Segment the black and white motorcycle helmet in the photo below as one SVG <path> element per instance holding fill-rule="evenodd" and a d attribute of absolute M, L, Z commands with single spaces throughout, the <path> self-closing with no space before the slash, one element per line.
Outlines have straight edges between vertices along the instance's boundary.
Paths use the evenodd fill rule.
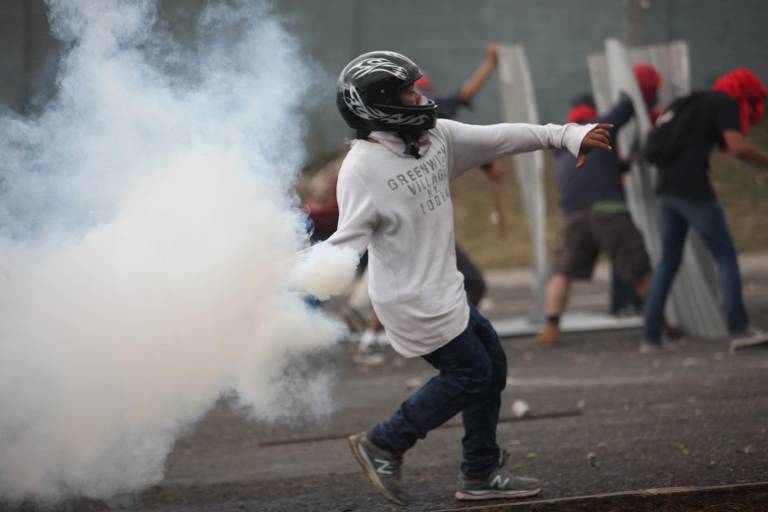
<path fill-rule="evenodd" d="M 427 100 L 424 104 L 417 106 L 402 106 L 400 99 L 401 90 L 410 85 L 422 76 L 422 72 L 413 61 L 401 54 L 389 51 L 374 51 L 356 57 L 342 70 L 337 83 L 337 106 L 343 118 L 350 127 L 358 131 L 387 131 L 416 133 L 434 128 L 437 116 L 437 105 L 431 100 Z"/>

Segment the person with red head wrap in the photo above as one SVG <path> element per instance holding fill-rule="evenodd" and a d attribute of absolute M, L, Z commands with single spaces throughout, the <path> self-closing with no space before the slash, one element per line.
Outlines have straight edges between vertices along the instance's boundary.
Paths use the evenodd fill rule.
<path fill-rule="evenodd" d="M 567 122 L 572 123 L 584 123 L 597 117 L 597 113 L 593 105 L 585 104 L 577 104 L 571 108 L 568 115 Z"/>
<path fill-rule="evenodd" d="M 641 93 L 647 108 L 653 120 L 654 116 L 653 114 L 658 98 L 658 92 L 661 86 L 661 76 L 653 66 L 641 63 L 634 66 L 634 73 Z"/>
<path fill-rule="evenodd" d="M 653 352 L 660 348 L 663 309 L 671 286 L 681 262 L 685 240 L 691 227 L 698 233 L 717 264 L 724 311 L 729 331 L 734 340 L 753 335 L 743 301 L 741 279 L 736 249 L 722 209 L 709 179 L 709 158 L 711 150 L 718 145 L 730 154 L 742 160 L 768 166 L 768 151 L 757 147 L 746 140 L 745 135 L 750 125 L 757 123 L 764 110 L 766 88 L 751 70 L 740 68 L 728 73 L 716 81 L 712 91 L 700 91 L 675 101 L 656 123 L 658 131 L 650 133 L 649 140 L 664 130 L 666 123 L 671 128 L 664 137 L 665 145 L 663 153 L 655 158 L 658 169 L 657 192 L 660 198 L 660 216 L 662 239 L 662 254 L 654 274 L 645 313 L 645 341 L 642 351 Z"/>
<path fill-rule="evenodd" d="M 561 230 L 554 256 L 554 269 L 546 288 L 546 324 L 536 337 L 539 346 L 548 347 L 558 345 L 560 338 L 559 317 L 566 309 L 572 281 L 591 279 L 596 262 L 601 252 L 609 255 L 617 282 L 625 286 L 639 303 L 646 297 L 651 277 L 651 264 L 642 236 L 634 224 L 627 209 L 621 180 L 628 167 L 620 159 L 616 148 L 595 157 L 580 170 L 574 157 L 562 151 L 556 152 L 555 179 L 559 194 L 561 215 Z M 594 122 L 610 124 L 613 135 L 634 116 L 634 106 L 629 96 L 623 94 L 612 110 L 601 115 L 597 114 L 592 96 L 583 94 L 572 100 L 567 122 L 579 123 Z"/>
<path fill-rule="evenodd" d="M 739 68 L 728 73 L 717 80 L 712 87 L 714 91 L 725 93 L 738 102 L 740 126 L 742 134 L 747 135 L 750 125 L 757 125 L 764 112 L 767 89 L 755 74 L 747 68 Z"/>

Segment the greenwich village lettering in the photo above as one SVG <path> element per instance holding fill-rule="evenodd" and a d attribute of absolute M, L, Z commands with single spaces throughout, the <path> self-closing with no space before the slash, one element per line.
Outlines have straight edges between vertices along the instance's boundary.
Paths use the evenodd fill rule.
<path fill-rule="evenodd" d="M 446 166 L 446 148 L 442 146 L 434 155 L 405 172 L 387 180 L 387 184 L 391 191 L 406 190 L 413 196 L 421 195 L 423 198 L 419 205 L 422 214 L 426 214 L 445 204 L 450 204 L 450 196 Z"/>

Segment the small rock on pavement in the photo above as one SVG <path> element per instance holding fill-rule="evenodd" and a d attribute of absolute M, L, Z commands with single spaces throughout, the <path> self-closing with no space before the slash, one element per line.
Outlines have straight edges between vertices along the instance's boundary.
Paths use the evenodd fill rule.
<path fill-rule="evenodd" d="M 524 401 L 519 399 L 514 401 L 511 407 L 511 411 L 514 418 L 522 418 L 528 415 L 530 410 L 530 406 Z"/>
<path fill-rule="evenodd" d="M 410 389 L 408 390 L 419 388 L 423 384 L 424 380 L 420 378 L 416 377 L 412 378 L 409 378 L 405 380 L 405 385 L 406 389 Z"/>
<path fill-rule="evenodd" d="M 691 357 L 686 357 L 682 362 L 682 366 L 685 367 L 690 367 L 699 365 L 699 361 L 697 358 Z"/>

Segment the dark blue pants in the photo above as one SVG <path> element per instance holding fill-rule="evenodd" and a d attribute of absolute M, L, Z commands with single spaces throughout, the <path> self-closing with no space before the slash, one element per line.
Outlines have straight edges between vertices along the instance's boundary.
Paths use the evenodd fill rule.
<path fill-rule="evenodd" d="M 502 392 L 506 385 L 507 371 L 506 357 L 497 334 L 489 322 L 470 304 L 470 318 L 466 330 L 446 345 L 423 358 L 440 372 L 401 405 L 398 411 L 389 419 L 376 425 L 371 432 L 371 441 L 382 448 L 396 452 L 406 451 L 431 431 L 444 423 L 458 413 L 462 413 L 465 434 L 462 440 L 463 452 L 462 473 L 469 478 L 482 479 L 489 475 L 498 465 L 500 451 L 496 441 L 496 428 L 498 423 Z"/>
<path fill-rule="evenodd" d="M 696 201 L 674 197 L 663 197 L 661 201 L 661 227 L 662 249 L 661 258 L 653 276 L 651 288 L 646 305 L 645 320 L 645 338 L 651 342 L 659 342 L 661 338 L 661 328 L 665 303 L 670 289 L 682 259 L 685 240 L 690 225 L 699 235 L 715 260 L 718 271 L 719 281 L 728 328 L 731 334 L 741 334 L 748 328 L 749 320 L 743 303 L 741 278 L 736 250 L 721 207 L 717 201 Z"/>
<path fill-rule="evenodd" d="M 643 309 L 643 303 L 636 291 L 635 286 L 629 283 L 624 283 L 613 265 L 612 270 L 610 288 L 610 312 L 616 315 L 628 312 L 637 312 Z"/>

